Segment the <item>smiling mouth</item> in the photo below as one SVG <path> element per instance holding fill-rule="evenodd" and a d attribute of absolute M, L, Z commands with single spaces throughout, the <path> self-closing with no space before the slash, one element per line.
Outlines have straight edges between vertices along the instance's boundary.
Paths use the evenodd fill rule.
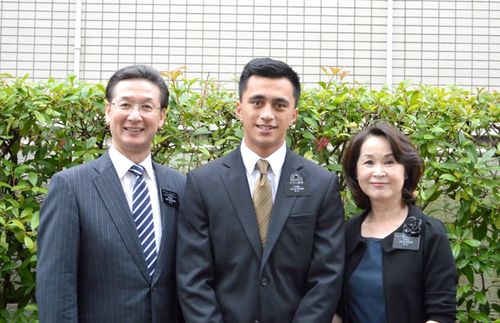
<path fill-rule="evenodd" d="M 272 130 L 278 127 L 275 126 L 269 125 L 256 125 L 259 129 L 264 130 Z"/>
<path fill-rule="evenodd" d="M 128 127 L 124 127 L 124 129 L 130 132 L 134 132 L 136 133 L 140 132 L 144 130 L 144 128 Z"/>

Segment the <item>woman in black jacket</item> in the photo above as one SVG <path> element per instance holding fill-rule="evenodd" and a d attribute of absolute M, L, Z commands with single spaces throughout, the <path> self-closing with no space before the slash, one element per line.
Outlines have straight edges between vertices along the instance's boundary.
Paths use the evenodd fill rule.
<path fill-rule="evenodd" d="M 379 122 L 354 136 L 346 149 L 342 163 L 347 182 L 357 206 L 365 210 L 362 214 L 348 221 L 346 228 L 346 261 L 343 293 L 339 313 L 344 323 L 395 323 L 454 322 L 456 311 L 456 291 L 457 273 L 444 226 L 439 220 L 426 216 L 414 205 L 415 197 L 414 192 L 423 171 L 423 162 L 418 153 L 406 136 L 387 123 Z"/>

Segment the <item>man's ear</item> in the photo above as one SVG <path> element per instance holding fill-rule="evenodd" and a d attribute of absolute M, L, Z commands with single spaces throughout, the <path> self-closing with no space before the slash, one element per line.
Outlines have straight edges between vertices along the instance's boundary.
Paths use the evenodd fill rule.
<path fill-rule="evenodd" d="M 106 124 L 109 124 L 110 120 L 110 116 L 109 113 L 110 115 L 111 104 L 108 102 L 106 102 L 105 109 L 105 118 Z"/>
<path fill-rule="evenodd" d="M 166 120 L 167 112 L 167 108 L 165 108 L 160 110 L 160 118 L 158 122 L 158 131 L 163 126 Z"/>
<path fill-rule="evenodd" d="M 241 112 L 242 106 L 241 108 L 241 103 L 239 100 L 236 104 L 236 108 L 235 113 L 236 117 L 241 121 L 242 120 L 241 116 Z"/>
<path fill-rule="evenodd" d="M 294 125 L 296 123 L 298 114 L 298 108 L 294 108 L 293 115 L 293 117 L 290 123 L 290 126 Z"/>

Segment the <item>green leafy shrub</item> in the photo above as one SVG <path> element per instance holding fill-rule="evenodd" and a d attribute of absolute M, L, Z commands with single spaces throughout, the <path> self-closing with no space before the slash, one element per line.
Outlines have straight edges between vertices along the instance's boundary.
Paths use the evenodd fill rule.
<path fill-rule="evenodd" d="M 500 146 L 500 94 L 478 90 L 473 93 L 459 88 L 440 88 L 402 83 L 395 89 L 370 90 L 365 87 L 341 82 L 346 73 L 338 68 L 323 69 L 330 81 L 319 83 L 318 87 L 304 90 L 300 104 L 297 124 L 289 132 L 288 143 L 295 151 L 333 171 L 340 172 L 340 158 L 346 143 L 353 134 L 377 119 L 386 119 L 407 134 L 417 146 L 426 163 L 426 170 L 418 192 L 418 204 L 428 214 L 438 217 L 446 223 L 456 263 L 461 275 L 458 291 L 460 309 L 459 322 L 489 322 L 499 317 L 498 291 L 500 264 L 499 239 L 500 218 L 498 181 Z M 96 158 L 106 149 L 109 138 L 103 115 L 104 99 L 104 86 L 77 82 L 72 76 L 64 81 L 49 80 L 41 83 L 31 83 L 25 78 L 15 79 L 5 76 L 0 81 L 0 167 L 0 320 L 19 322 L 36 320 L 35 290 L 36 240 L 40 203 L 47 191 L 47 183 L 55 172 Z M 224 87 L 215 80 L 184 79 L 181 69 L 163 73 L 169 79 L 171 95 L 166 123 L 155 139 L 153 151 L 156 160 L 170 165 L 184 172 L 221 156 L 237 147 L 242 137 L 242 129 L 234 114 L 237 93 Z M 341 175 L 342 193 L 348 218 L 358 213 Z"/>
<path fill-rule="evenodd" d="M 36 256 L 36 232 L 39 221 L 39 208 L 41 200 L 46 193 L 48 180 L 57 171 L 95 158 L 102 153 L 104 147 L 105 125 L 102 111 L 103 103 L 103 89 L 101 85 L 78 84 L 72 77 L 63 82 L 57 82 L 51 79 L 43 83 L 30 84 L 26 77 L 12 80 L 8 78 L 0 79 L 0 109 L 2 117 L 0 123 L 0 320 L 15 322 L 33 321 L 36 317 L 36 307 L 34 303 Z"/>

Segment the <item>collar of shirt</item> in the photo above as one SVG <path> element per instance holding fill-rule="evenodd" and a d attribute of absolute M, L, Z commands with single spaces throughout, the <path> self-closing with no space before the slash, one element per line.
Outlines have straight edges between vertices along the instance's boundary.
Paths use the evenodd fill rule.
<path fill-rule="evenodd" d="M 117 172 L 119 178 L 122 180 L 125 175 L 129 173 L 130 167 L 135 164 L 124 155 L 117 150 L 112 144 L 109 150 L 109 155 L 114 167 Z M 153 181 L 154 177 L 154 173 L 153 169 L 152 164 L 151 154 L 150 154 L 139 164 L 145 168 L 146 176 Z"/>
<path fill-rule="evenodd" d="M 268 161 L 270 166 L 270 171 L 279 179 L 286 155 L 286 146 L 285 141 L 281 147 L 269 156 L 265 158 L 261 157 L 254 152 L 247 146 L 243 139 L 240 149 L 243 161 L 246 171 L 247 175 L 250 175 L 254 172 L 256 164 L 259 159 L 263 159 Z"/>
<path fill-rule="evenodd" d="M 281 172 L 286 155 L 286 146 L 284 142 L 281 147 L 271 155 L 264 159 L 268 161 L 270 165 L 268 173 L 268 178 L 272 191 L 272 197 L 274 202 L 277 193 Z M 255 184 L 260 176 L 258 169 L 255 167 L 257 161 L 262 158 L 248 148 L 243 141 L 240 149 L 245 169 L 250 192 L 253 194 Z"/>

